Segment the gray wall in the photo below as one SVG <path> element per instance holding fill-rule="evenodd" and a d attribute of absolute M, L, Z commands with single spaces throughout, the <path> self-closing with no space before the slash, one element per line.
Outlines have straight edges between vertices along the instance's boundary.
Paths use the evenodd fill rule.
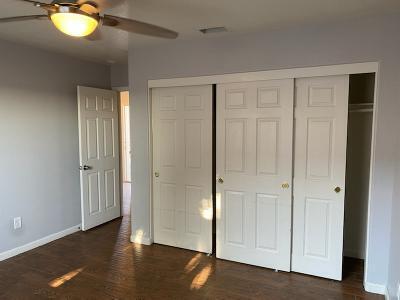
<path fill-rule="evenodd" d="M 129 85 L 128 72 L 128 63 L 124 64 L 115 64 L 111 65 L 111 87 L 128 87 Z"/>
<path fill-rule="evenodd" d="M 395 133 L 392 126 L 400 121 L 396 116 L 399 97 L 399 70 L 400 36 L 398 32 L 400 25 L 400 16 L 386 16 L 381 18 L 374 18 L 308 27 L 299 27 L 249 35 L 211 38 L 195 41 L 178 41 L 161 46 L 138 49 L 131 43 L 129 53 L 129 75 L 131 92 L 135 90 L 135 99 L 131 106 L 132 122 L 133 176 L 132 229 L 134 234 L 137 230 L 142 230 L 146 239 L 150 234 L 149 156 L 148 139 L 148 125 L 149 119 L 147 97 L 147 79 L 153 79 L 205 75 L 286 68 L 374 61 L 380 61 L 378 123 L 370 223 L 370 250 L 368 254 L 370 262 L 367 277 L 368 282 L 385 285 L 387 281 L 390 234 L 390 221 L 394 175 Z"/>
<path fill-rule="evenodd" d="M 0 253 L 74 226 L 81 223 L 78 143 L 77 85 L 110 88 L 110 71 L 108 66 L 94 64 L 72 58 L 6 42 L 0 40 L 0 210 Z M 13 231 L 13 218 L 17 216 L 22 216 L 23 228 L 17 231 Z"/>

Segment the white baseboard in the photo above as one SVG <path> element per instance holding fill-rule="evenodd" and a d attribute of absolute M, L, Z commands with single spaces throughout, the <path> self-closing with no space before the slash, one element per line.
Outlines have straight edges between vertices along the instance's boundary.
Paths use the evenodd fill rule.
<path fill-rule="evenodd" d="M 400 282 L 398 282 L 397 296 L 396 294 L 397 297 L 397 300 L 400 300 Z"/>
<path fill-rule="evenodd" d="M 385 289 L 385 295 L 384 293 L 385 299 L 386 300 L 390 300 L 390 294 L 387 286 Z"/>
<path fill-rule="evenodd" d="M 344 249 L 343 252 L 345 257 L 348 257 L 361 259 L 365 259 L 365 255 L 360 250 L 348 249 Z"/>
<path fill-rule="evenodd" d="M 387 291 L 387 289 L 385 285 L 382 285 L 373 283 L 365 282 L 364 285 L 365 290 L 368 292 L 377 294 L 386 295 Z"/>
<path fill-rule="evenodd" d="M 33 249 L 48 243 L 66 236 L 81 230 L 81 224 L 72 227 L 56 233 L 47 236 L 19 247 L 0 253 L 0 261 L 2 261 L 12 257 Z"/>
<path fill-rule="evenodd" d="M 385 299 L 388 300 L 400 300 L 400 282 L 398 282 L 397 286 L 397 290 L 394 290 L 396 289 L 390 290 L 387 286 L 385 293 Z"/>
<path fill-rule="evenodd" d="M 141 244 L 145 245 L 149 245 L 153 244 L 153 240 L 147 237 L 140 236 L 133 234 L 130 237 L 130 241 L 133 243 Z"/>

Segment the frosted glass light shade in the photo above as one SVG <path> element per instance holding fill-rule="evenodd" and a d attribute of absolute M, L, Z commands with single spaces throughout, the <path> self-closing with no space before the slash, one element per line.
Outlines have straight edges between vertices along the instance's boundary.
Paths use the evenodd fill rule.
<path fill-rule="evenodd" d="M 68 35 L 76 37 L 82 37 L 87 36 L 94 32 L 98 25 L 98 21 L 94 18 L 82 14 L 74 13 L 69 12 L 67 13 L 58 12 L 51 15 L 51 19 L 56 28 L 62 32 Z"/>

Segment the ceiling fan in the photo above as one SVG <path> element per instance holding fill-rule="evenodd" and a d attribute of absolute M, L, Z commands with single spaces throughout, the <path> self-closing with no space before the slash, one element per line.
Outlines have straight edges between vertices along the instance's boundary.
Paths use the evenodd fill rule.
<path fill-rule="evenodd" d="M 18 21 L 37 20 L 51 20 L 57 29 L 68 35 L 76 37 L 86 37 L 90 40 L 93 35 L 93 40 L 97 39 L 98 31 L 99 26 L 107 26 L 134 33 L 157 37 L 172 39 L 177 38 L 178 33 L 171 30 L 154 25 L 126 18 L 104 14 L 100 15 L 101 11 L 117 4 L 122 1 L 114 0 L 54 0 L 49 4 L 31 0 L 17 0 L 32 4 L 36 7 L 46 10 L 47 14 L 22 16 L 4 18 L 0 19 L 0 23 L 5 23 Z"/>

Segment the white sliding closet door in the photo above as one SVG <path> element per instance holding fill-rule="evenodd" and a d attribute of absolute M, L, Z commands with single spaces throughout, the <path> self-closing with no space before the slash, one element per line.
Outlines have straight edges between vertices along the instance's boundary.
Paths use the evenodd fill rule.
<path fill-rule="evenodd" d="M 212 86 L 193 86 L 191 87 L 157 88 L 152 90 L 153 122 L 153 194 L 154 240 L 157 243 L 209 253 L 212 251 L 212 111 Z"/>
<path fill-rule="evenodd" d="M 291 205 L 293 107 L 294 83 L 293 79 L 223 84 L 217 86 L 217 177 L 219 177 L 217 187 L 217 258 L 231 260 L 286 271 L 290 271 L 291 227 Z"/>
<path fill-rule="evenodd" d="M 295 136 L 293 228 L 293 239 L 292 270 L 298 272 L 339 280 L 342 278 L 342 259 L 344 208 L 346 156 L 348 105 L 348 93 L 349 79 L 348 75 L 338 76 L 307 78 L 296 80 Z"/>

